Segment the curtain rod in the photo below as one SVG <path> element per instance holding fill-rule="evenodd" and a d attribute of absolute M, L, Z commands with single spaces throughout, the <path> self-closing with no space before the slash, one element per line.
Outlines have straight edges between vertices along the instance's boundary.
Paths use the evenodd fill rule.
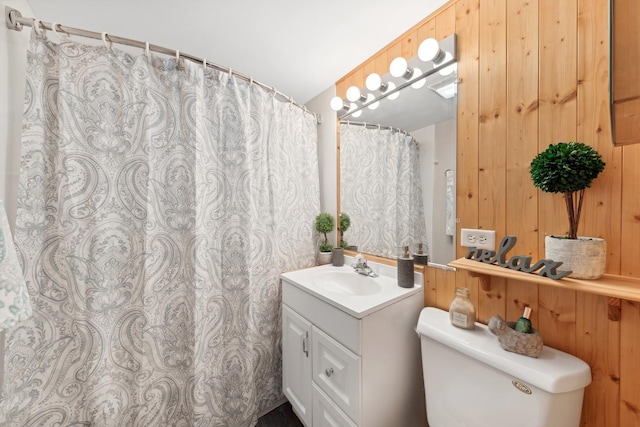
<path fill-rule="evenodd" d="M 319 125 L 319 118 L 317 114 L 308 110 L 306 106 L 295 101 L 290 97 L 279 91 L 273 87 L 255 80 L 228 67 L 223 67 L 209 62 L 204 59 L 173 49 L 141 41 L 118 36 L 65 26 L 58 23 L 51 23 L 37 20 L 33 18 L 23 17 L 20 11 L 5 5 L 5 18 L 7 28 L 17 31 L 22 31 L 23 26 L 34 27 L 36 20 L 46 30 L 57 31 L 72 35 L 101 40 L 107 40 L 110 42 L 145 49 L 164 54 L 184 58 L 217 70 L 227 72 L 248 82 L 256 84 L 265 90 L 272 92 L 286 101 L 302 109 L 316 118 L 316 121 Z"/>
<path fill-rule="evenodd" d="M 397 132 L 405 135 L 415 139 L 410 133 L 404 130 L 390 126 L 383 126 L 379 124 L 375 124 L 363 122 L 354 121 L 346 120 L 340 120 L 340 123 L 343 124 L 359 126 L 363 126 L 366 128 L 375 129 L 373 128 L 389 130 L 393 132 Z"/>

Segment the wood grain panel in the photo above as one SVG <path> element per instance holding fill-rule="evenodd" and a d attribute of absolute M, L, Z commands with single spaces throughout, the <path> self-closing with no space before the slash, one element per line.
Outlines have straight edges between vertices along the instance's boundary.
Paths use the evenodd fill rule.
<path fill-rule="evenodd" d="M 506 69 L 502 64 L 506 63 L 506 0 L 485 0 L 480 3 L 479 24 L 480 31 L 479 38 L 479 136 L 478 165 L 480 186 L 479 187 L 479 205 L 478 226 L 482 229 L 496 230 L 496 236 L 504 236 L 506 232 L 506 116 Z M 479 318 L 485 322 L 494 315 L 506 316 L 506 281 L 502 279 L 493 279 L 490 291 L 480 299 L 478 308 Z"/>
<path fill-rule="evenodd" d="M 436 307 L 436 291 L 437 293 L 436 284 L 436 270 L 438 269 L 427 267 L 425 270 L 425 287 L 424 291 L 425 307 Z"/>
<path fill-rule="evenodd" d="M 616 145 L 626 145 L 638 143 L 640 140 L 640 97 L 623 101 L 617 101 L 614 105 L 614 113 L 615 141 Z"/>
<path fill-rule="evenodd" d="M 591 0 L 579 0 L 580 12 L 578 18 L 578 82 L 577 103 L 578 107 L 577 130 L 577 140 L 593 147 L 601 154 L 606 164 L 605 169 L 594 182 L 591 189 L 586 191 L 581 222 L 580 234 L 587 236 L 606 238 L 607 244 L 607 262 L 606 271 L 611 274 L 619 274 L 621 253 L 618 249 L 620 245 L 621 198 L 622 190 L 622 149 L 613 147 L 611 143 L 610 110 L 608 93 L 609 81 L 609 25 L 600 17 L 608 13 L 608 5 L 604 2 L 595 2 Z"/>
<path fill-rule="evenodd" d="M 506 144 L 506 233 L 518 237 L 517 253 L 526 255 L 536 258 L 538 253 L 538 217 L 537 212 L 538 194 L 530 179 L 529 173 L 531 160 L 537 155 L 538 124 L 538 0 L 514 0 L 507 2 L 507 26 L 506 33 L 508 66 L 506 72 L 507 93 L 506 104 L 507 135 Z M 510 320 L 518 319 L 522 314 L 526 305 L 532 308 L 532 323 L 538 327 L 538 284 L 507 281 L 506 298 L 506 318 Z"/>
<path fill-rule="evenodd" d="M 640 303 L 636 302 L 622 301 L 621 307 L 620 344 L 620 426 L 640 426 L 640 369 L 638 369 L 638 364 L 640 352 L 640 329 Z M 602 345 L 605 343 L 598 343 Z"/>
<path fill-rule="evenodd" d="M 637 35 L 638 28 L 638 24 L 640 20 L 640 3 L 636 0 L 611 0 L 613 3 L 613 17 L 615 24 L 612 28 L 613 34 L 613 49 L 617 54 L 613 54 L 613 67 L 614 79 L 612 87 L 614 100 L 618 101 L 635 98 L 640 96 L 640 79 L 637 78 L 640 74 L 640 61 L 638 61 L 638 54 L 640 51 L 640 39 Z"/>
<path fill-rule="evenodd" d="M 538 152 L 538 0 L 509 0 L 507 4 L 507 57 L 509 61 L 506 80 L 507 84 L 506 113 L 507 126 L 506 152 L 506 231 L 518 238 L 517 253 L 534 257 L 538 257 L 538 217 L 537 212 L 538 194 L 530 179 L 530 163 Z"/>
<path fill-rule="evenodd" d="M 456 5 L 452 5 L 447 7 L 439 12 L 436 17 L 436 39 L 441 40 L 454 33 L 458 27 L 456 23 Z"/>
<path fill-rule="evenodd" d="M 552 143 L 575 140 L 577 111 L 576 103 L 577 93 L 577 0 L 539 0 L 539 94 L 540 100 L 538 149 L 542 150 Z M 540 320 L 539 327 L 550 345 L 557 344 L 562 351 L 575 352 L 575 292 L 562 290 L 542 285 L 539 290 Z M 546 234 L 564 234 L 568 226 L 561 197 L 539 192 L 539 252 L 545 246 L 541 243 Z M 557 224 L 563 224 L 561 229 Z"/>
<path fill-rule="evenodd" d="M 408 60 L 416 56 L 420 40 L 418 40 L 417 29 L 408 32 L 403 38 L 401 44 L 401 54 L 404 58 Z"/>
<path fill-rule="evenodd" d="M 545 285 L 539 285 L 539 319 L 538 328 L 543 336 L 545 344 L 563 351 L 573 354 L 576 352 L 576 292 L 552 287 Z"/>
<path fill-rule="evenodd" d="M 515 321 L 524 313 L 524 307 L 530 307 L 532 310 L 530 319 L 536 330 L 539 326 L 538 286 L 537 284 L 523 282 L 516 280 L 509 280 L 506 292 L 506 320 Z"/>
<path fill-rule="evenodd" d="M 624 256 L 621 260 L 621 274 L 636 277 L 640 277 L 640 245 L 637 243 L 640 242 L 640 199 L 639 195 L 640 187 L 640 145 L 630 145 L 622 148 L 623 152 L 622 174 L 626 185 L 622 185 L 622 198 L 621 243 L 621 247 L 624 252 Z"/>
<path fill-rule="evenodd" d="M 459 219 L 457 226 L 457 236 L 460 235 L 461 223 L 467 228 L 478 228 L 478 189 L 479 185 L 478 174 L 478 80 L 479 76 L 478 67 L 479 0 L 460 0 L 455 3 L 456 11 L 456 28 L 458 49 L 460 53 L 458 63 L 458 76 L 461 81 L 458 87 L 457 148 L 457 157 L 456 190 L 457 194 L 456 207 L 456 214 Z M 457 251 L 458 258 L 464 256 L 466 249 L 458 246 Z"/>
<path fill-rule="evenodd" d="M 375 66 L 373 71 L 377 73 L 382 76 L 388 72 L 388 63 L 387 52 L 385 51 L 377 55 L 376 55 L 374 63 L 375 63 Z"/>
<path fill-rule="evenodd" d="M 426 20 L 421 24 L 420 24 L 417 30 L 417 35 L 419 43 L 428 38 L 436 38 L 436 18 Z"/>
<path fill-rule="evenodd" d="M 620 343 L 620 323 L 621 315 L 620 300 L 591 294 L 578 293 L 576 328 L 578 334 L 577 338 L 576 355 L 589 364 L 591 368 L 592 382 L 585 392 L 581 426 L 606 427 L 612 427 L 617 426 L 619 422 L 618 418 L 620 363 L 619 353 Z"/>

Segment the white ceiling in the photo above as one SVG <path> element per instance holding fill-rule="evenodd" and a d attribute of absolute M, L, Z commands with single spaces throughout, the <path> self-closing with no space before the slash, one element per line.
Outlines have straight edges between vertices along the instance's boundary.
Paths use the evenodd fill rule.
<path fill-rule="evenodd" d="M 188 53 L 225 67 L 229 67 L 277 89 L 301 103 L 306 103 L 443 4 L 445 0 L 182 0 L 27 0 L 37 18 L 49 22 L 141 40 Z"/>

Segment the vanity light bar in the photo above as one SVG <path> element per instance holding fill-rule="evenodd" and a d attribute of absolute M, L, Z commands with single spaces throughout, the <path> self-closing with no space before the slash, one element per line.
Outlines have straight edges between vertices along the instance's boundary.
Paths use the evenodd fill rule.
<path fill-rule="evenodd" d="M 390 65 L 389 76 L 406 80 L 396 86 L 392 81 L 384 82 L 379 74 L 371 73 L 366 79 L 365 85 L 369 93 L 365 93 L 358 87 L 352 86 L 347 89 L 346 100 L 336 96 L 331 99 L 330 106 L 341 118 L 350 115 L 356 116 L 363 108 L 368 107 L 372 109 L 377 108 L 381 99 L 387 98 L 391 100 L 398 98 L 400 90 L 410 85 L 414 88 L 419 89 L 425 85 L 427 77 L 437 72 L 444 76 L 450 75 L 456 69 L 455 58 L 455 33 L 442 41 L 442 43 L 449 43 L 449 39 L 452 38 L 452 45 L 451 52 L 442 48 L 440 43 L 435 38 L 427 38 L 419 46 L 417 58 L 423 62 L 431 62 L 433 67 L 423 73 L 420 68 L 410 67 L 408 61 L 401 57 L 395 58 Z M 377 96 L 372 92 L 379 92 Z"/>

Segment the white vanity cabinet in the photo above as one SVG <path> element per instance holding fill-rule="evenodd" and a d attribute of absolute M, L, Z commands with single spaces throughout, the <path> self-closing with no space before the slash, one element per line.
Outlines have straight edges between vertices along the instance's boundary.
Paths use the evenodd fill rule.
<path fill-rule="evenodd" d="M 426 421 L 420 353 L 420 340 L 414 329 L 420 312 L 424 305 L 424 294 L 420 286 L 381 304 L 377 303 L 362 312 L 351 312 L 333 299 L 314 292 L 285 274 L 282 278 L 283 390 L 297 415 L 307 427 L 364 427 L 423 426 Z"/>

